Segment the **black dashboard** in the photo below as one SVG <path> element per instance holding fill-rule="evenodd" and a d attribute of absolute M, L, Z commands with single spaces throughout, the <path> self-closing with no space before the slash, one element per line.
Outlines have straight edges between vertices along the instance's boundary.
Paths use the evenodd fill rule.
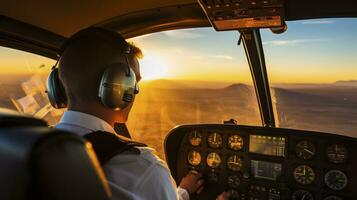
<path fill-rule="evenodd" d="M 203 200 L 215 199 L 222 191 L 231 191 L 234 199 L 249 200 L 276 200 L 281 199 L 304 200 L 342 200 L 357 199 L 357 161 L 354 157 L 357 152 L 357 139 L 338 135 L 316 132 L 275 128 L 256 127 L 233 125 L 185 125 L 173 129 L 166 138 L 165 145 L 166 157 L 170 169 L 173 176 L 178 183 L 189 171 L 203 173 L 205 180 L 205 189 L 201 194 L 193 196 L 192 199 Z"/>

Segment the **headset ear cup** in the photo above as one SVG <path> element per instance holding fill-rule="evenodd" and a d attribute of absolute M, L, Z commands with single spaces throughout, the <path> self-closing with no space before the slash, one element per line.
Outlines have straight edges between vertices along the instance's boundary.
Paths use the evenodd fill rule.
<path fill-rule="evenodd" d="M 129 67 L 130 71 L 128 74 L 128 66 L 122 63 L 115 63 L 108 67 L 103 73 L 99 87 L 99 91 L 98 95 L 100 98 L 102 103 L 107 107 L 114 110 L 120 110 L 126 108 L 133 100 L 135 95 L 135 91 L 136 79 L 134 72 Z"/>
<path fill-rule="evenodd" d="M 67 107 L 67 99 L 64 87 L 59 78 L 59 75 L 58 68 L 56 68 L 52 70 L 48 77 L 47 82 L 47 93 L 50 103 L 54 108 L 58 109 Z"/>

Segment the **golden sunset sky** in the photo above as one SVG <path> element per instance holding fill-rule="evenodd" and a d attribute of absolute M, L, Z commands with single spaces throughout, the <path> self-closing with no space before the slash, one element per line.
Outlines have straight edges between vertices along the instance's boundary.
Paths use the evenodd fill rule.
<path fill-rule="evenodd" d="M 330 83 L 340 80 L 357 80 L 357 19 L 333 19 L 323 20 L 314 20 L 288 22 L 288 31 L 280 35 L 276 35 L 267 30 L 261 30 L 269 78 L 271 83 Z M 151 34 L 129 39 L 143 50 L 145 57 L 140 61 L 143 80 L 163 79 L 198 80 L 224 82 L 238 82 L 252 84 L 252 79 L 246 57 L 242 46 L 237 46 L 239 35 L 238 31 L 217 32 L 210 28 L 200 28 L 196 29 L 189 29 L 169 31 Z M 26 74 L 36 72 L 43 63 L 49 71 L 55 61 L 43 57 L 3 47 L 0 47 L 0 74 Z"/>

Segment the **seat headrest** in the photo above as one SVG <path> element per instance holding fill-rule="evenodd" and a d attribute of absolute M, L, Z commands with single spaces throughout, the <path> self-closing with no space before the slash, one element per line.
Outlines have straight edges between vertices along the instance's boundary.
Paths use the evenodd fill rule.
<path fill-rule="evenodd" d="M 47 126 L 47 122 L 43 121 L 43 120 L 24 115 L 12 110 L 3 108 L 0 108 L 0 127 L 4 127 L 21 126 Z"/>
<path fill-rule="evenodd" d="M 90 144 L 76 134 L 56 129 L 46 127 L 47 124 L 41 120 L 29 117 L 10 111 L 1 109 L 0 116 L 0 200 L 28 200 L 30 199 L 43 200 L 49 199 L 54 200 L 76 200 L 80 199 L 103 200 L 108 200 L 110 197 L 110 191 L 102 170 L 93 150 Z"/>

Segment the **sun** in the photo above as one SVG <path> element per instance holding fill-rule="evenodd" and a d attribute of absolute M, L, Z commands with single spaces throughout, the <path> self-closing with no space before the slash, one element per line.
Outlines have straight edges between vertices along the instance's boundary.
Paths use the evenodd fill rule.
<path fill-rule="evenodd" d="M 161 56 L 157 53 L 145 53 L 145 55 L 143 59 L 139 60 L 140 64 L 140 68 L 141 74 L 143 80 L 149 80 L 166 78 L 168 75 L 169 67 L 170 67 L 167 61 L 167 58 L 165 58 Z"/>

